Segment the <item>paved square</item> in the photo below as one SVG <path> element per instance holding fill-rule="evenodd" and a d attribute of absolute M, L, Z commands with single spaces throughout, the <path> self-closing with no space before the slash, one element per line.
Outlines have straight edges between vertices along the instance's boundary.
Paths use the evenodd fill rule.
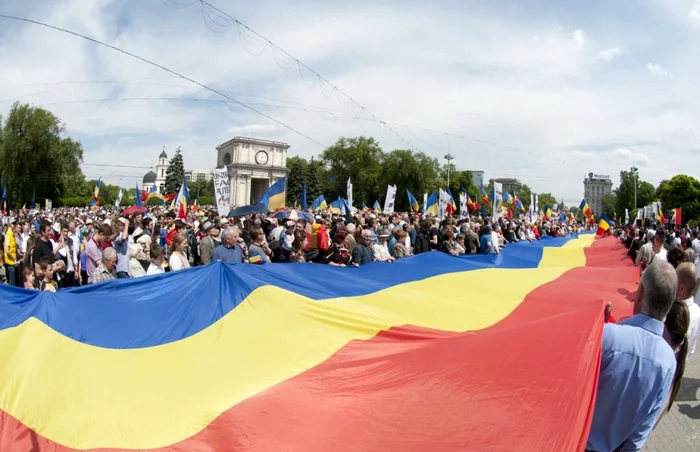
<path fill-rule="evenodd" d="M 680 390 L 673 407 L 670 412 L 665 415 L 652 433 L 648 442 L 643 450 L 651 452 L 700 452 L 700 351 L 696 351 L 687 361 L 684 376 Z"/>

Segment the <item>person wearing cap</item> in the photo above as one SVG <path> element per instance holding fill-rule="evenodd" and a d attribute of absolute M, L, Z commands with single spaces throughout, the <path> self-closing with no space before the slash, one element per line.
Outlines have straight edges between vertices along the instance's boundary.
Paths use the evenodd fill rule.
<path fill-rule="evenodd" d="M 212 256 L 216 247 L 220 245 L 218 238 L 219 236 L 219 229 L 210 220 L 201 225 L 203 230 L 206 235 L 202 239 L 199 246 L 200 252 L 200 257 L 202 265 L 208 265 L 212 260 Z"/>
<path fill-rule="evenodd" d="M 129 278 L 129 265 L 128 267 L 129 258 L 128 249 L 131 239 L 128 233 L 129 221 L 126 217 L 120 217 L 117 221 L 119 233 L 112 243 L 113 247 L 117 253 L 116 274 L 119 279 Z"/>
<path fill-rule="evenodd" d="M 384 228 L 380 228 L 377 232 L 377 242 L 372 246 L 375 261 L 384 262 L 394 262 L 395 258 L 391 256 L 388 246 L 387 242 L 390 235 L 389 229 Z"/>
<path fill-rule="evenodd" d="M 20 232 L 15 218 L 11 217 L 9 220 L 9 225 L 5 236 L 3 248 L 4 248 L 4 260 L 6 271 L 7 283 L 10 285 L 15 286 L 17 282 L 16 279 L 16 265 L 19 263 L 17 247 L 16 236 Z"/>

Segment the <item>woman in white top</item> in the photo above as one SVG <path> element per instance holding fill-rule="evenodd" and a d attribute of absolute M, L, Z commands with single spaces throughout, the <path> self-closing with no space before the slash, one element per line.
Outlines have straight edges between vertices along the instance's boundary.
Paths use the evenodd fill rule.
<path fill-rule="evenodd" d="M 128 273 L 130 277 L 135 278 L 146 276 L 146 273 L 142 265 L 137 258 L 142 254 L 141 246 L 137 243 L 130 243 L 128 246 L 128 254 L 129 258 L 128 263 Z"/>
<path fill-rule="evenodd" d="M 172 242 L 172 252 L 169 261 L 169 265 L 172 271 L 176 271 L 189 268 L 190 266 L 187 256 L 184 251 L 187 246 L 187 240 L 185 235 L 181 233 L 175 235 Z"/>

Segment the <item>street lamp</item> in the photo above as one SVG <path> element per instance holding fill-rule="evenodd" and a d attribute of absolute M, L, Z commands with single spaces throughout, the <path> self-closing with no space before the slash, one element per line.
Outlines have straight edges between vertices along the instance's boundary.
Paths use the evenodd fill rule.
<path fill-rule="evenodd" d="M 449 163 L 455 158 L 448 152 L 449 153 L 443 157 L 447 160 L 447 187 L 449 190 L 450 182 L 450 168 L 451 164 Z"/>

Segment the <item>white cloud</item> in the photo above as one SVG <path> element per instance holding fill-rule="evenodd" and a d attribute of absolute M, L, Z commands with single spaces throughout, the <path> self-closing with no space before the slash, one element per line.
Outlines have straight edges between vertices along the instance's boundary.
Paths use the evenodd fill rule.
<path fill-rule="evenodd" d="M 649 42 L 639 38 L 640 23 L 600 25 L 584 29 L 562 28 L 551 17 L 577 16 L 562 5 L 556 15 L 504 15 L 497 9 L 446 9 L 439 5 L 416 3 L 409 8 L 358 0 L 360 5 L 344 6 L 317 4 L 311 6 L 276 4 L 273 14 L 267 2 L 249 2 L 235 10 L 227 8 L 318 71 L 384 121 L 453 133 L 470 139 L 450 138 L 449 147 L 459 168 L 486 170 L 487 177 L 516 175 L 538 192 L 551 192 L 569 203 L 580 202 L 584 173 L 617 174 L 632 163 L 624 148 L 647 159 L 641 177 L 656 183 L 686 169 L 683 161 L 693 141 L 675 133 L 693 127 L 700 108 L 691 101 L 700 95 L 700 88 L 688 74 L 698 73 L 700 58 L 691 48 L 679 50 L 658 34 Z M 205 168 L 215 165 L 215 147 L 238 134 L 289 142 L 291 155 L 319 155 L 324 148 L 240 106 L 225 106 L 218 96 L 151 66 L 76 38 L 31 25 L 0 21 L 2 68 L 0 72 L 0 101 L 19 99 L 49 108 L 67 123 L 67 131 L 84 141 L 86 163 L 152 166 L 163 145 L 169 152 L 182 145 L 186 167 Z M 339 136 L 373 135 L 386 150 L 409 147 L 405 141 L 335 93 L 320 89 L 317 80 L 276 58 L 267 50 L 256 56 L 248 35 L 244 49 L 237 28 L 215 34 L 203 24 L 199 6 L 169 8 L 162 2 L 124 2 L 69 0 L 60 3 L 45 0 L 33 2 L 10 2 L 3 13 L 31 17 L 98 37 L 225 92 L 325 144 L 332 144 Z M 639 62 L 626 57 L 613 65 L 597 64 L 627 53 L 656 61 L 655 46 L 663 48 L 663 62 L 675 71 L 674 83 L 659 83 L 639 69 Z M 397 126 L 391 126 L 415 147 L 441 160 L 449 144 L 445 135 Z M 85 166 L 86 174 L 131 187 L 147 170 Z M 131 83 L 28 86 L 36 83 L 124 79 Z M 130 101 L 78 102 L 104 98 L 136 98 Z M 647 70 L 669 75 L 669 71 L 651 62 Z M 616 48 L 593 47 L 601 42 L 614 42 Z M 5 113 L 11 102 L 0 103 L 0 114 Z"/>
<path fill-rule="evenodd" d="M 623 53 L 622 49 L 618 47 L 613 47 L 599 52 L 598 54 L 598 58 L 604 61 L 610 61 L 612 60 Z"/>
<path fill-rule="evenodd" d="M 582 51 L 585 47 L 587 43 L 586 32 L 583 30 L 575 30 L 572 34 L 571 42 L 574 49 L 578 51 Z"/>
<path fill-rule="evenodd" d="M 695 0 L 691 9 L 689 13 L 690 18 L 695 24 L 700 25 L 700 0 Z"/>
<path fill-rule="evenodd" d="M 652 75 L 657 76 L 671 76 L 671 73 L 665 68 L 660 65 L 653 63 L 648 63 L 646 67 L 647 69 Z"/>

